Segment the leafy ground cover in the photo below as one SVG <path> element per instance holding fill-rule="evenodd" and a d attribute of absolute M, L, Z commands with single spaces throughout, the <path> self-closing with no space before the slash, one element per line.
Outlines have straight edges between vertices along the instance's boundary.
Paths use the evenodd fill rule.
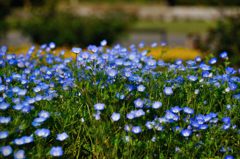
<path fill-rule="evenodd" d="M 52 158 L 56 157 L 69 158 L 240 158 L 239 150 L 240 144 L 239 115 L 240 111 L 239 102 L 240 97 L 239 86 L 240 79 L 238 70 L 230 67 L 227 52 L 221 53 L 220 57 L 213 57 L 203 59 L 199 56 L 191 60 L 178 60 L 171 62 L 165 62 L 160 59 L 156 60 L 151 56 L 147 56 L 149 50 L 143 50 L 144 44 L 142 43 L 137 46 L 133 45 L 127 48 L 117 45 L 110 48 L 106 47 L 107 41 L 102 41 L 100 46 L 91 45 L 85 50 L 74 47 L 71 51 L 77 58 L 64 58 L 64 51 L 57 51 L 54 43 L 43 45 L 38 49 L 31 47 L 26 54 L 13 54 L 4 45 L 0 49 L 0 153 L 0 158 Z M 155 47 L 159 44 L 155 43 L 150 47 Z"/>

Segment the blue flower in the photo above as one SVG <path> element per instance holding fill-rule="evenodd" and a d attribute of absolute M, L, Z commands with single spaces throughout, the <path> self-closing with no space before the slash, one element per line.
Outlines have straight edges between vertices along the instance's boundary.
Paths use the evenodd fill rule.
<path fill-rule="evenodd" d="M 3 139 L 7 138 L 9 134 L 8 131 L 0 131 L 0 140 Z"/>
<path fill-rule="evenodd" d="M 140 117 L 145 115 L 145 111 L 144 113 L 143 109 L 138 109 L 140 110 L 131 111 L 134 113 L 134 117 Z"/>
<path fill-rule="evenodd" d="M 69 137 L 66 132 L 64 132 L 60 134 L 57 134 L 57 136 L 56 140 L 61 141 L 63 141 Z"/>
<path fill-rule="evenodd" d="M 178 113 L 183 109 L 178 106 L 174 106 L 176 107 L 172 107 L 170 110 L 174 113 Z"/>
<path fill-rule="evenodd" d="M 230 117 L 223 117 L 222 120 L 223 123 L 226 124 L 230 124 L 231 120 Z"/>
<path fill-rule="evenodd" d="M 0 149 L 0 151 L 4 157 L 6 157 L 10 155 L 13 151 L 12 147 L 10 146 L 2 146 Z"/>
<path fill-rule="evenodd" d="M 138 91 L 140 92 L 144 92 L 144 91 L 146 87 L 143 85 L 139 85 L 137 88 Z"/>
<path fill-rule="evenodd" d="M 46 119 L 50 117 L 50 113 L 44 110 L 43 110 L 39 112 L 38 115 L 40 117 L 41 119 L 41 117 Z"/>
<path fill-rule="evenodd" d="M 35 132 L 35 133 L 37 136 L 45 138 L 49 136 L 50 134 L 50 130 L 48 129 L 43 128 L 41 129 L 37 129 Z"/>
<path fill-rule="evenodd" d="M 183 110 L 186 114 L 193 114 L 194 112 L 194 110 L 188 107 L 184 107 Z"/>
<path fill-rule="evenodd" d="M 211 58 L 209 61 L 209 64 L 213 64 L 212 65 L 216 63 L 217 62 L 217 58 L 213 57 L 215 58 Z"/>
<path fill-rule="evenodd" d="M 142 130 L 140 126 L 134 126 L 132 127 L 132 131 L 134 134 L 138 134 L 142 132 Z"/>
<path fill-rule="evenodd" d="M 25 153 L 25 151 L 23 150 L 19 150 L 15 152 L 14 155 L 14 159 L 25 159 L 26 158 Z"/>
<path fill-rule="evenodd" d="M 107 44 L 107 40 L 102 40 L 100 44 L 102 45 L 100 46 L 106 46 Z"/>
<path fill-rule="evenodd" d="M 155 109 L 159 109 L 162 105 L 162 103 L 158 101 L 156 101 L 152 104 L 152 108 Z"/>
<path fill-rule="evenodd" d="M 0 110 L 5 110 L 9 108 L 10 106 L 10 104 L 5 102 L 1 102 L 0 105 Z"/>
<path fill-rule="evenodd" d="M 11 117 L 6 117 L 0 116 L 0 124 L 7 124 L 11 121 Z"/>
<path fill-rule="evenodd" d="M 228 58 L 228 54 L 225 50 L 224 52 L 220 53 L 220 57 L 223 59 L 224 59 Z"/>
<path fill-rule="evenodd" d="M 59 157 L 63 155 L 63 152 L 62 147 L 58 146 L 54 147 L 52 147 L 50 151 L 50 155 L 54 156 L 55 157 Z"/>
<path fill-rule="evenodd" d="M 50 48 L 53 49 L 57 46 L 56 45 L 54 42 L 50 42 L 49 45 Z"/>
<path fill-rule="evenodd" d="M 120 113 L 118 113 L 114 112 L 111 116 L 111 119 L 114 121 L 118 121 L 120 118 Z"/>
<path fill-rule="evenodd" d="M 173 91 L 171 87 L 165 87 L 164 90 L 165 95 L 172 95 L 173 93 Z"/>
<path fill-rule="evenodd" d="M 83 50 L 81 48 L 73 47 L 72 50 L 73 53 L 78 54 Z"/>
<path fill-rule="evenodd" d="M 135 107 L 138 108 L 142 108 L 144 103 L 143 100 L 142 100 L 139 98 L 135 100 L 134 103 Z"/>
<path fill-rule="evenodd" d="M 184 129 L 181 131 L 181 135 L 185 137 L 189 137 L 192 133 L 192 131 L 188 129 Z"/>
<path fill-rule="evenodd" d="M 230 155 L 227 155 L 223 158 L 226 159 L 234 159 L 234 157 Z"/>
<path fill-rule="evenodd" d="M 105 104 L 101 103 L 98 103 L 94 105 L 94 109 L 98 111 L 104 110 Z"/>
<path fill-rule="evenodd" d="M 188 77 L 189 80 L 194 82 L 195 81 L 198 79 L 196 76 L 191 75 L 189 76 Z"/>
<path fill-rule="evenodd" d="M 196 56 L 198 57 L 195 57 L 195 61 L 197 62 L 201 62 L 202 60 L 200 56 Z"/>
<path fill-rule="evenodd" d="M 115 77 L 117 75 L 117 71 L 113 69 L 111 69 L 107 71 L 107 74 L 111 77 Z"/>

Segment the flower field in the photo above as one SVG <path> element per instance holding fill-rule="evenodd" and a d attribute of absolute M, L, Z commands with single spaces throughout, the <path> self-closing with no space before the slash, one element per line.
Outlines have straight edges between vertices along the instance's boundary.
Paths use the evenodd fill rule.
<path fill-rule="evenodd" d="M 199 56 L 191 59 L 187 58 L 179 59 L 172 62 L 161 60 L 167 55 L 163 46 L 160 50 L 155 42 L 150 48 L 158 55 L 149 56 L 149 49 L 145 49 L 144 44 L 132 45 L 127 48 L 117 45 L 110 48 L 106 47 L 107 43 L 104 39 L 100 46 L 90 45 L 85 50 L 75 47 L 65 52 L 57 49 L 54 43 L 45 44 L 37 48 L 31 47 L 25 52 L 16 54 L 4 46 L 0 47 L 0 158 L 13 158 L 17 159 L 32 158 L 62 158 L 66 159 L 83 158 L 144 158 L 148 159 L 155 158 L 224 158 L 228 159 L 240 158 L 240 100 L 240 83 L 239 70 L 232 67 L 229 61 L 227 52 L 222 52 L 219 57 L 209 57 L 203 58 Z"/>

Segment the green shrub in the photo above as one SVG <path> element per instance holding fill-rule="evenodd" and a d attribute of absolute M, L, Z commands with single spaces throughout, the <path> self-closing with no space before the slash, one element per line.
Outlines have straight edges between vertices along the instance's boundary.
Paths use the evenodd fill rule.
<path fill-rule="evenodd" d="M 23 32 L 31 37 L 34 42 L 39 43 L 43 43 L 47 42 L 52 41 L 59 45 L 75 45 L 86 46 L 89 44 L 98 44 L 103 39 L 107 39 L 110 44 L 112 43 L 128 28 L 130 20 L 129 18 L 125 18 L 124 14 L 117 13 L 116 12 L 106 14 L 109 16 L 95 17 L 91 16 L 87 17 L 79 17 L 66 13 L 53 13 L 46 15 L 39 16 L 35 16 L 25 21 L 20 21 L 20 28 Z"/>
<path fill-rule="evenodd" d="M 221 53 L 223 51 L 227 51 L 229 54 L 230 59 L 231 59 L 233 64 L 238 65 L 240 61 L 239 57 L 240 53 L 240 23 L 239 19 L 240 17 L 240 13 L 239 15 L 228 17 L 222 20 L 219 20 L 215 28 L 210 29 L 206 40 L 202 46 L 204 47 L 203 50 L 217 54 Z"/>

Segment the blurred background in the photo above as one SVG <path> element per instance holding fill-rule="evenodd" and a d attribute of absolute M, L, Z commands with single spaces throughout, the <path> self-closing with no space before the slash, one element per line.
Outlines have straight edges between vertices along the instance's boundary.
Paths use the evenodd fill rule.
<path fill-rule="evenodd" d="M 107 40 L 110 46 L 117 43 L 127 46 L 131 44 L 137 44 L 143 41 L 147 44 L 166 42 L 168 45 L 171 58 L 185 58 L 187 59 L 200 54 L 217 54 L 223 51 L 228 51 L 231 59 L 234 64 L 240 64 L 240 16 L 239 12 L 240 4 L 239 0 L 157 0 L 93 0 L 0 0 L 0 45 L 7 45 L 15 48 L 29 46 L 33 44 L 41 44 L 53 41 L 59 46 L 69 48 L 73 46 L 85 47 L 90 44 L 99 44 L 103 39 Z"/>

